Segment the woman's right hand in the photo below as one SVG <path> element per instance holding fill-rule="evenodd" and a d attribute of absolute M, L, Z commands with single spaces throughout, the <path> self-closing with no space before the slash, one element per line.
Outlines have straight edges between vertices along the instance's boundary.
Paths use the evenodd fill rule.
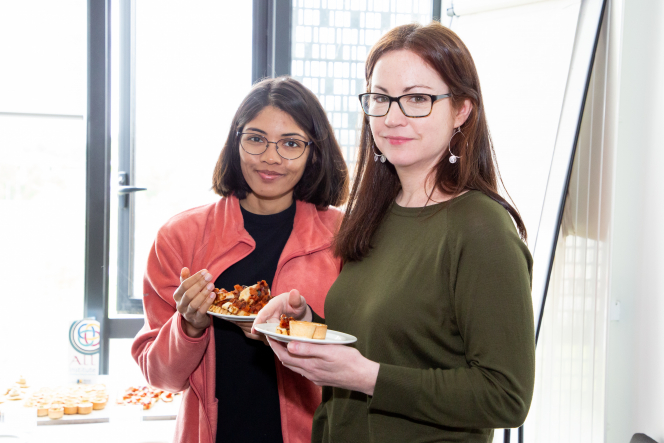
<path fill-rule="evenodd" d="M 285 314 L 299 320 L 311 321 L 312 315 L 304 297 L 300 294 L 298 290 L 294 289 L 289 292 L 281 294 L 275 297 L 259 311 L 256 318 L 253 323 L 251 332 L 254 334 L 259 334 L 253 326 L 265 323 L 274 323 L 279 322 L 280 315 Z"/>
<path fill-rule="evenodd" d="M 216 295 L 213 291 L 215 285 L 211 281 L 213 276 L 204 269 L 191 276 L 188 268 L 182 268 L 180 277 L 181 283 L 173 295 L 176 305 L 177 310 L 183 318 L 183 327 L 187 335 L 193 338 L 201 337 L 211 321 L 207 311 L 215 299 Z"/>

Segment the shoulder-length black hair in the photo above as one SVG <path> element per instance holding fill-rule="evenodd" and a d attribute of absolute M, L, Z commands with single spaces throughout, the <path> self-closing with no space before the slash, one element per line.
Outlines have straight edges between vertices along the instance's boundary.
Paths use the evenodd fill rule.
<path fill-rule="evenodd" d="M 325 112 L 315 95 L 298 81 L 287 76 L 265 79 L 255 84 L 238 109 L 233 119 L 228 136 L 218 159 L 213 175 L 213 188 L 216 193 L 225 197 L 233 194 L 240 199 L 244 199 L 248 193 L 252 192 L 241 171 L 238 132 L 242 132 L 245 125 L 255 118 L 265 107 L 272 106 L 290 115 L 296 123 L 313 142 L 302 177 L 295 187 L 293 195 L 295 199 L 314 204 L 320 209 L 342 205 L 348 197 L 349 175 L 341 150 Z"/>

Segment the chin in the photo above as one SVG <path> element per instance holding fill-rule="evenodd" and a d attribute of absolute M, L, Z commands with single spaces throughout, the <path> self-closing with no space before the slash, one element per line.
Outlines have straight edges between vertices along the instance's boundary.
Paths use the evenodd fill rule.
<path fill-rule="evenodd" d="M 271 191 L 272 192 L 268 191 L 263 192 L 259 190 L 258 192 L 252 191 L 252 193 L 257 199 L 269 201 L 270 200 L 276 200 L 282 197 L 288 193 L 283 193 Z"/>

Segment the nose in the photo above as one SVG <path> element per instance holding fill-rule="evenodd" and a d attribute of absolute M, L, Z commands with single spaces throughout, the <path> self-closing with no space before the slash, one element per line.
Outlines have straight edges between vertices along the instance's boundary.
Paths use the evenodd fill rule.
<path fill-rule="evenodd" d="M 388 112 L 385 117 L 385 126 L 392 127 L 403 126 L 406 124 L 407 118 L 402 111 L 400 107 L 397 102 L 392 102 L 389 108 Z"/>
<path fill-rule="evenodd" d="M 266 150 L 261 155 L 261 161 L 262 161 L 268 164 L 281 164 L 283 158 L 279 154 L 277 150 L 277 142 L 268 142 L 268 146 Z"/>

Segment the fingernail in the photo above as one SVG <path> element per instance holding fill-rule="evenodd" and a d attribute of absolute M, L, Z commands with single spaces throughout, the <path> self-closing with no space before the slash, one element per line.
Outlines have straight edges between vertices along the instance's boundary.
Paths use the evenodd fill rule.
<path fill-rule="evenodd" d="M 214 285 L 211 283 L 209 283 L 206 287 L 209 291 L 210 289 L 210 291 L 214 289 Z"/>
<path fill-rule="evenodd" d="M 212 292 L 209 294 L 209 298 L 212 299 L 216 298 L 215 297 L 215 293 L 213 292 Z"/>
<path fill-rule="evenodd" d="M 204 277 L 206 281 L 211 281 L 212 279 L 212 275 L 208 273 L 207 272 Z"/>

